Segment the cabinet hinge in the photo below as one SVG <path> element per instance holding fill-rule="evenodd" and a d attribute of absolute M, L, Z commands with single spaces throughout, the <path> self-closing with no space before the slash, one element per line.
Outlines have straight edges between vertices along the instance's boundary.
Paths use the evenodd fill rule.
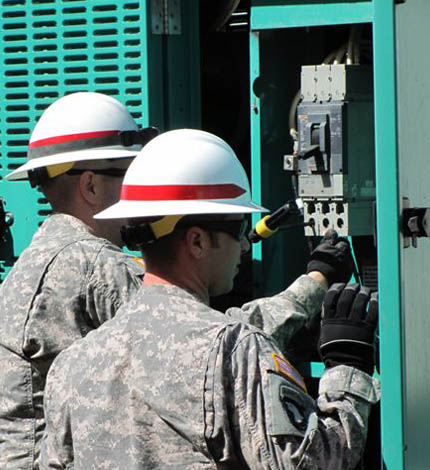
<path fill-rule="evenodd" d="M 177 35 L 181 34 L 181 0 L 151 0 L 150 6 L 151 8 L 151 29 L 153 34 L 160 35 Z"/>

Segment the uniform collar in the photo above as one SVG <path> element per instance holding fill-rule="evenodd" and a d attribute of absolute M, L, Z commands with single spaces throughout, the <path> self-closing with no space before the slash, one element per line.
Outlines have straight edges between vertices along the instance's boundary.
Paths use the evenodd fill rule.
<path fill-rule="evenodd" d="M 198 295 L 193 292 L 177 285 L 157 284 L 152 285 L 144 285 L 140 288 L 140 292 L 144 295 L 163 295 L 183 298 L 186 299 L 192 299 L 196 300 L 201 303 L 204 303 Z"/>

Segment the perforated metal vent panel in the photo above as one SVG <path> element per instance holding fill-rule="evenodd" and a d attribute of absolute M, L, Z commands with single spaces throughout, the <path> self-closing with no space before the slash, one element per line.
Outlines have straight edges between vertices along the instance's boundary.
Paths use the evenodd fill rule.
<path fill-rule="evenodd" d="M 0 281 L 17 256 L 28 243 L 38 224 L 49 212 L 49 206 L 37 191 L 31 189 L 27 182 L 6 182 L 5 175 L 26 161 L 26 152 L 30 133 L 42 111 L 57 98 L 76 91 L 98 91 L 114 96 L 125 104 L 140 125 L 148 125 L 147 46 L 147 14 L 145 1 L 118 0 L 114 1 L 104 0 L 85 1 L 75 0 L 2 0 L 0 16 L 0 197 L 4 197 L 6 210 L 13 212 L 15 220 L 10 232 L 0 240 Z"/>

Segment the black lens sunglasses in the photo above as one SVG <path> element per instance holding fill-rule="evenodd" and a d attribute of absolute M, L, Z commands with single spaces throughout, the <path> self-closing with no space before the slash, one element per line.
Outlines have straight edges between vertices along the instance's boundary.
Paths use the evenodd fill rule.
<path fill-rule="evenodd" d="M 93 172 L 91 173 L 112 177 L 124 177 L 127 170 L 128 169 L 117 168 L 95 169 L 74 169 L 72 168 L 66 172 L 66 174 L 71 175 L 78 175 L 88 171 Z"/>
<path fill-rule="evenodd" d="M 209 231 L 218 231 L 226 233 L 233 237 L 237 241 L 241 242 L 247 233 L 248 225 L 248 219 L 241 219 L 239 220 L 201 221 L 192 222 L 188 221 L 177 224 L 177 228 L 186 228 L 196 226 Z"/>

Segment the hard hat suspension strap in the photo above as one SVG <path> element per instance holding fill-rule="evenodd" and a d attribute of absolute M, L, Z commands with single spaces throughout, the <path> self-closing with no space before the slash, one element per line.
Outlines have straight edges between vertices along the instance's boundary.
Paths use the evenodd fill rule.
<path fill-rule="evenodd" d="M 143 146 L 159 133 L 158 129 L 152 127 L 139 130 L 120 131 L 116 130 L 93 132 L 52 137 L 32 142 L 29 144 L 28 157 L 30 159 L 49 156 L 55 154 L 76 151 L 119 145 L 127 147 L 139 144 Z"/>

